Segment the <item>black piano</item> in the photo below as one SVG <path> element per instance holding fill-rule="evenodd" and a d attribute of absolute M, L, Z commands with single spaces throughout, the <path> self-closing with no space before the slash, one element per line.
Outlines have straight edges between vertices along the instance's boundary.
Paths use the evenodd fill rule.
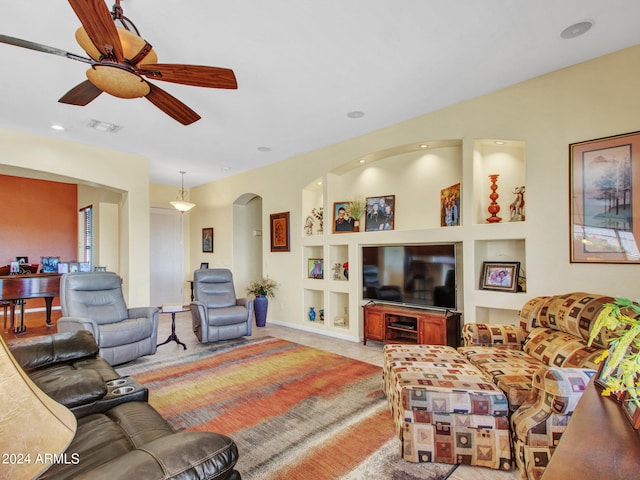
<path fill-rule="evenodd" d="M 22 274 L 6 276 L 0 276 L 0 301 L 9 301 L 11 310 L 11 323 L 16 333 L 24 332 L 26 328 L 24 325 L 24 304 L 21 309 L 21 313 L 20 326 L 15 326 L 15 308 L 16 304 L 21 304 L 23 300 L 37 298 L 44 298 L 46 307 L 46 319 L 47 325 L 51 325 L 51 315 L 53 298 L 59 296 L 60 274 L 54 273 L 44 273 L 40 274 Z"/>

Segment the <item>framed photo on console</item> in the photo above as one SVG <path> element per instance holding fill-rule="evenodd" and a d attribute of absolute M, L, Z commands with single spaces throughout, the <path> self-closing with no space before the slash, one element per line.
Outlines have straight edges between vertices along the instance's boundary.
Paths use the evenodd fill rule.
<path fill-rule="evenodd" d="M 632 426 L 635 430 L 640 430 L 640 408 L 639 404 L 640 400 L 636 399 L 632 399 L 627 396 L 623 399 L 623 408 L 625 415 L 630 422 Z"/>
<path fill-rule="evenodd" d="M 640 172 L 640 131 L 570 144 L 570 237 L 570 262 L 575 263 L 640 263 Z"/>
<path fill-rule="evenodd" d="M 490 290 L 516 292 L 517 290 L 520 266 L 520 262 L 483 262 L 480 284 L 480 289 L 485 290 Z"/>

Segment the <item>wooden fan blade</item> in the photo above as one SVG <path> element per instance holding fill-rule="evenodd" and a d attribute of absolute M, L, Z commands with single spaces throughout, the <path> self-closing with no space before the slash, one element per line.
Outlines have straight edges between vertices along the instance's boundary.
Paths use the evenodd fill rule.
<path fill-rule="evenodd" d="M 77 85 L 70 90 L 61 98 L 58 101 L 62 103 L 80 106 L 85 106 L 102 93 L 102 91 L 88 80 L 85 81 Z"/>
<path fill-rule="evenodd" d="M 158 80 L 194 86 L 213 88 L 237 89 L 237 83 L 235 75 L 232 70 L 224 68 L 192 65 L 176 64 L 145 64 L 142 69 L 138 70 L 138 73 L 149 77 Z"/>
<path fill-rule="evenodd" d="M 123 61 L 123 48 L 114 22 L 104 0 L 68 0 L 90 39 L 99 52 L 104 56 L 109 57 L 118 62 Z"/>
<path fill-rule="evenodd" d="M 160 88 L 149 83 L 150 91 L 146 96 L 148 100 L 165 113 L 184 125 L 188 125 L 200 119 L 200 116 L 186 105 L 179 100 Z"/>
<path fill-rule="evenodd" d="M 0 34 L 0 43 L 3 43 L 28 49 L 60 56 L 86 63 L 95 64 L 93 60 L 53 47 L 9 36 Z"/>

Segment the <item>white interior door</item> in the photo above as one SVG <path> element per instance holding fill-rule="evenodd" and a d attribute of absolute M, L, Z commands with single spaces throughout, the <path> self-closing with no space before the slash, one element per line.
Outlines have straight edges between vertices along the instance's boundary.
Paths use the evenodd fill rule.
<path fill-rule="evenodd" d="M 184 253 L 183 244 L 183 223 L 181 214 L 175 209 L 152 207 L 150 223 L 150 298 L 152 306 L 159 306 L 164 303 L 183 302 L 183 290 L 185 286 L 183 258 Z"/>

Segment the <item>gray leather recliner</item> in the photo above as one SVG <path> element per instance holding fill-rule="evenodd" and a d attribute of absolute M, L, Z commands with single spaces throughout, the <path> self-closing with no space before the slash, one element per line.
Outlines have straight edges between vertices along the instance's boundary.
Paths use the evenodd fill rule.
<path fill-rule="evenodd" d="M 237 338 L 244 336 L 250 336 L 252 331 L 253 301 L 246 298 L 236 298 L 235 290 L 231 271 L 227 269 L 200 269 L 194 271 L 194 300 L 191 304 L 193 330 L 200 342 L 204 343 Z"/>
<path fill-rule="evenodd" d="M 159 308 L 151 307 L 127 308 L 123 296 L 120 276 L 112 272 L 80 272 L 63 274 L 60 283 L 60 301 L 62 309 L 62 316 L 58 321 L 58 332 L 71 332 L 81 330 L 89 330 L 93 335 L 99 347 L 99 355 L 112 365 L 117 365 L 134 360 L 142 356 L 155 354 L 157 345 L 158 317 Z"/>

